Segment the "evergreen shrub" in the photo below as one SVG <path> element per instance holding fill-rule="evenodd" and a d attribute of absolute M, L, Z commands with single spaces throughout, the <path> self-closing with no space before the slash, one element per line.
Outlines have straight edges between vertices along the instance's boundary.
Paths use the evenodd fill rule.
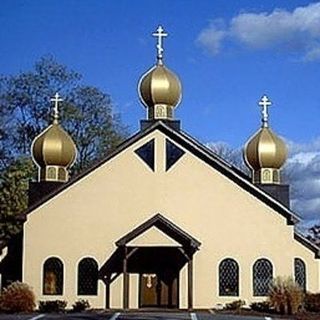
<path fill-rule="evenodd" d="M 241 300 L 235 300 L 235 301 L 228 303 L 225 304 L 225 309 L 228 310 L 239 310 L 244 304 L 245 306 L 245 301 Z"/>
<path fill-rule="evenodd" d="M 75 302 L 72 306 L 72 311 L 75 312 L 82 312 L 90 308 L 90 304 L 88 300 L 81 299 L 76 301 Z"/>
<path fill-rule="evenodd" d="M 260 302 L 254 302 L 250 304 L 250 308 L 254 311 L 261 312 L 269 313 L 273 311 L 273 309 L 272 309 L 269 301 L 262 301 Z"/>
<path fill-rule="evenodd" d="M 67 306 L 67 302 L 63 300 L 51 300 L 49 301 L 40 301 L 39 304 L 39 312 L 44 313 L 61 313 L 65 312 L 66 306 Z"/>

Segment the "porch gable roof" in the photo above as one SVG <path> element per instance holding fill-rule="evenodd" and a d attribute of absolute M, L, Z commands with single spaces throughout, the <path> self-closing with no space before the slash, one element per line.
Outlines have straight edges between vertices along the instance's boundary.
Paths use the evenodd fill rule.
<path fill-rule="evenodd" d="M 131 241 L 139 236 L 148 230 L 152 227 L 156 227 L 163 232 L 168 236 L 180 244 L 184 247 L 189 247 L 197 251 L 201 244 L 201 243 L 182 229 L 159 213 L 132 230 L 117 241 L 116 240 L 116 245 L 119 247 L 127 245 Z"/>

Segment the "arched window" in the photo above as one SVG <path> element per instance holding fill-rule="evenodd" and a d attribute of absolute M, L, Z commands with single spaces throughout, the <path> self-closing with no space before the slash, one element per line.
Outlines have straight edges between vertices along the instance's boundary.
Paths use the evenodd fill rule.
<path fill-rule="evenodd" d="M 299 258 L 295 258 L 294 261 L 294 270 L 295 280 L 298 285 L 302 288 L 305 293 L 306 291 L 306 268 L 305 264 L 303 260 Z"/>
<path fill-rule="evenodd" d="M 272 264 L 269 260 L 265 259 L 259 259 L 254 263 L 253 268 L 253 295 L 256 296 L 267 296 L 269 292 L 270 286 L 272 282 L 273 276 L 273 268 Z"/>
<path fill-rule="evenodd" d="M 84 258 L 79 262 L 78 269 L 78 295 L 97 295 L 98 289 L 98 265 L 96 261 L 92 258 Z"/>
<path fill-rule="evenodd" d="M 53 258 L 48 258 L 45 262 L 43 266 L 43 294 L 46 295 L 62 295 L 63 291 L 63 265 L 62 261 L 58 258 L 52 257 Z"/>
<path fill-rule="evenodd" d="M 222 296 L 238 296 L 239 294 L 239 268 L 238 263 L 234 260 L 230 258 L 229 258 L 222 260 L 219 266 L 219 295 Z"/>

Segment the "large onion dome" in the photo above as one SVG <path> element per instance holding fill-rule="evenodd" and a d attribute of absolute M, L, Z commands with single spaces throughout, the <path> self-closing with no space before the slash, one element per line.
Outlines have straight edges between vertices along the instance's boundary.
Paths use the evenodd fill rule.
<path fill-rule="evenodd" d="M 249 140 L 246 144 L 244 152 L 244 156 L 246 163 L 252 171 L 253 183 L 269 184 L 280 184 L 281 181 L 280 176 L 280 170 L 287 158 L 287 149 L 283 140 L 279 137 L 269 128 L 267 112 L 265 108 L 263 111 L 262 126 Z"/>
<path fill-rule="evenodd" d="M 174 73 L 164 66 L 163 59 L 162 37 L 168 36 L 164 33 L 162 28 L 160 25 L 156 33 L 152 34 L 158 38 L 158 42 L 157 46 L 158 52 L 156 65 L 144 74 L 140 79 L 138 87 L 140 99 L 148 111 L 148 120 L 159 119 L 165 119 L 172 120 L 174 108 L 178 105 L 181 99 L 181 84 L 178 78 Z"/>
<path fill-rule="evenodd" d="M 69 178 L 68 169 L 72 166 L 75 161 L 77 152 L 76 147 L 73 141 L 66 131 L 62 128 L 58 122 L 58 114 L 55 114 L 53 123 L 35 138 L 32 144 L 32 153 L 33 159 L 39 168 L 39 180 L 44 181 L 55 181 L 66 182 Z M 56 96 L 57 99 L 60 96 Z"/>

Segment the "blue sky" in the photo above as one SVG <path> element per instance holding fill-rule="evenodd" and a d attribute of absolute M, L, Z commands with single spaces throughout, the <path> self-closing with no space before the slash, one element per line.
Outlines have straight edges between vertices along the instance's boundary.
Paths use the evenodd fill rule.
<path fill-rule="evenodd" d="M 161 23 L 169 34 L 165 41 L 165 64 L 179 75 L 183 88 L 183 99 L 175 114 L 182 122 L 183 129 L 203 142 L 224 141 L 233 147 L 241 147 L 260 125 L 260 111 L 257 102 L 265 92 L 273 102 L 270 112 L 271 127 L 289 142 L 292 150 L 291 162 L 301 166 L 317 165 L 320 152 L 320 3 L 316 1 L 278 1 L 244 0 L 240 1 L 208 0 L 125 1 L 69 0 L 60 1 L 46 0 L 0 0 L 0 74 L 12 74 L 30 69 L 35 61 L 43 55 L 52 54 L 60 62 L 83 74 L 85 83 L 97 86 L 110 94 L 125 123 L 129 125 L 132 132 L 138 130 L 138 121 L 145 117 L 145 111 L 138 99 L 137 84 L 141 75 L 155 63 L 155 39 L 150 35 Z M 320 205 L 320 198 L 316 197 L 313 207 L 313 215 L 307 219 L 316 219 L 315 211 Z M 303 166 L 301 175 L 305 179 Z"/>

